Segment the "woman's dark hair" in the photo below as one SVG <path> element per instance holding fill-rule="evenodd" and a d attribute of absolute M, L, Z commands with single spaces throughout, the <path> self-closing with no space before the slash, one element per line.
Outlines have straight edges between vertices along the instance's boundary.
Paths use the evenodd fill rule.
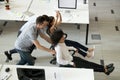
<path fill-rule="evenodd" d="M 51 27 L 52 26 L 51 23 L 53 22 L 54 18 L 53 16 L 49 16 L 49 25 L 47 26 Z"/>
<path fill-rule="evenodd" d="M 52 33 L 50 37 L 52 41 L 53 46 L 56 46 L 57 45 L 64 34 L 62 30 L 60 29 L 55 30 L 53 33 Z"/>
<path fill-rule="evenodd" d="M 38 17 L 37 16 L 36 23 L 37 24 L 41 24 L 45 21 L 49 22 L 49 17 L 47 15 L 43 15 Z"/>
<path fill-rule="evenodd" d="M 48 27 L 46 31 L 46 32 L 49 36 L 51 34 L 50 29 L 52 27 L 51 23 L 53 22 L 54 18 L 53 16 L 49 16 L 49 22 Z"/>

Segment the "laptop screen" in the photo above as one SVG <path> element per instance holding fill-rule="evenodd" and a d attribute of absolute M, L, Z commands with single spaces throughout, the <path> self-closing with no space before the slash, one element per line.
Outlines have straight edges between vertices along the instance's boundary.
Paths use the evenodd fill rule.
<path fill-rule="evenodd" d="M 20 80 L 45 80 L 45 70 L 43 69 L 39 69 L 25 68 L 17 68 L 17 72 L 18 78 Z"/>

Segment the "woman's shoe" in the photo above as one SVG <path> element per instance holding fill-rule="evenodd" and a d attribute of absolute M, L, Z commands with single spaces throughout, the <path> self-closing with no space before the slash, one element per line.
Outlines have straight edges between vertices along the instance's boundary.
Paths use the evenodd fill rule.
<path fill-rule="evenodd" d="M 35 61 L 37 58 L 33 56 L 32 56 Z"/>
<path fill-rule="evenodd" d="M 108 68 L 107 70 L 108 71 L 104 73 L 107 75 L 111 75 L 109 74 L 112 73 L 115 68 L 116 67 L 110 67 L 112 68 Z"/>
<path fill-rule="evenodd" d="M 108 65 L 106 65 L 106 67 L 107 69 L 113 67 L 114 64 L 112 63 Z"/>

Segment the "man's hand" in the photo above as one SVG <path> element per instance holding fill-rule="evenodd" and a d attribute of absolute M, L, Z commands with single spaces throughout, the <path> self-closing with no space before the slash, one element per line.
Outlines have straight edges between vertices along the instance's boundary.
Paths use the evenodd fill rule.
<path fill-rule="evenodd" d="M 51 50 L 50 53 L 52 54 L 56 54 L 55 50 Z"/>

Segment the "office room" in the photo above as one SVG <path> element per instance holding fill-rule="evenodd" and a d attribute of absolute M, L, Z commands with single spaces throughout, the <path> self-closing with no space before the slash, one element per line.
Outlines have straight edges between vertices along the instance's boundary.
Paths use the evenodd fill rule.
<path fill-rule="evenodd" d="M 69 5 L 69 7 L 73 7 L 74 8 L 70 9 L 72 8 L 62 9 L 66 7 L 59 8 L 61 5 L 58 6 L 60 0 L 19 0 L 0 0 L 0 16 L 1 14 L 0 21 L 0 74 L 2 74 L 4 70 L 4 75 L 7 75 L 8 77 L 2 80 L 13 80 L 13 74 L 15 74 L 16 80 L 23 80 L 21 79 L 17 79 L 18 75 L 17 71 L 13 69 L 20 60 L 21 59 L 19 53 L 13 54 L 12 56 L 12 60 L 7 59 L 5 52 L 15 48 L 15 41 L 16 41 L 18 37 L 17 36 L 18 32 L 20 29 L 28 20 L 37 15 L 38 16 L 45 14 L 49 16 L 53 16 L 56 17 L 56 10 L 57 10 L 61 13 L 62 17 L 62 21 L 59 28 L 61 28 L 67 35 L 67 39 L 75 41 L 89 48 L 94 48 L 94 52 L 93 50 L 94 55 L 92 57 L 88 58 L 89 57 L 84 57 L 76 52 L 75 56 L 79 57 L 85 60 L 93 62 L 104 66 L 112 63 L 114 67 L 114 70 L 108 75 L 102 72 L 94 72 L 93 69 L 90 69 L 90 73 L 87 73 L 87 69 L 85 68 L 79 68 L 75 69 L 71 68 L 61 68 L 55 71 L 59 72 L 57 74 L 53 69 L 58 69 L 59 68 L 57 64 L 51 63 L 49 62 L 54 58 L 53 55 L 52 56 L 50 52 L 47 52 L 43 50 L 37 49 L 36 49 L 32 52 L 32 56 L 33 56 L 37 59 L 33 60 L 35 61 L 34 67 L 38 69 L 39 68 L 45 68 L 45 76 L 47 76 L 47 78 L 41 80 L 75 80 L 77 76 L 78 78 L 76 79 L 91 80 L 119 80 L 120 78 L 119 73 L 120 75 L 120 53 L 120 43 L 119 45 L 120 37 L 120 0 L 71 0 L 72 2 L 77 1 L 77 6 Z M 51 44 L 50 44 L 40 37 L 38 37 L 38 41 L 39 41 L 41 45 L 43 45 L 48 48 L 50 48 Z M 53 75 L 54 79 L 47 74 L 55 74 Z M 63 70 L 64 75 L 65 76 L 61 75 L 60 70 L 62 73 L 62 69 Z M 19 67 L 25 68 L 23 67 L 27 67 L 23 65 Z M 70 72 L 64 72 L 66 70 L 72 71 Z M 79 72 L 82 76 L 77 75 Z M 47 69 L 51 69 L 52 67 L 52 71 Z M 48 70 L 48 71 L 46 75 L 46 70 Z M 6 72 L 6 67 L 7 69 L 8 72 Z M 29 68 L 34 68 L 30 66 Z M 51 3 L 53 4 L 55 5 L 51 5 Z M 50 72 L 54 71 L 54 73 Z M 14 70 L 14 73 L 10 73 L 13 72 Z M 0 78 L 1 80 L 1 75 Z M 89 68 L 88 71 L 89 72 Z"/>

